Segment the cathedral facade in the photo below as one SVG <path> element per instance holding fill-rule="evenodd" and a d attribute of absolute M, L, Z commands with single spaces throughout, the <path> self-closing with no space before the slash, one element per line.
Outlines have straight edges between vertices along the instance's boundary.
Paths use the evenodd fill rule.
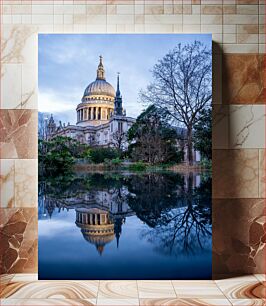
<path fill-rule="evenodd" d="M 128 130 L 134 123 L 136 119 L 126 116 L 126 112 L 123 106 L 122 97 L 119 86 L 119 73 L 117 77 L 117 87 L 116 92 L 111 84 L 106 81 L 102 57 L 100 55 L 100 61 L 98 66 L 96 80 L 88 85 L 85 90 L 82 98 L 76 109 L 77 115 L 76 125 L 63 125 L 60 121 L 58 126 L 51 115 L 47 127 L 47 138 L 50 139 L 57 136 L 65 136 L 73 138 L 83 143 L 86 143 L 93 146 L 115 146 L 123 144 L 123 146 L 127 147 L 126 138 L 125 136 Z"/>

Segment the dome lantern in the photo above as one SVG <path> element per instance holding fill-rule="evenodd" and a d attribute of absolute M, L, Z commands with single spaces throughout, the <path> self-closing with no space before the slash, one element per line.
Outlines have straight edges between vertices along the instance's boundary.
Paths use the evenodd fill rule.
<path fill-rule="evenodd" d="M 97 75 L 96 80 L 88 85 L 84 92 L 83 98 L 82 99 L 87 96 L 104 95 L 114 98 L 115 96 L 115 91 L 112 85 L 106 81 L 105 74 L 105 72 L 102 60 L 103 59 L 101 55 L 100 57 L 100 61 L 97 70 Z"/>
<path fill-rule="evenodd" d="M 100 54 L 100 60 L 97 71 L 97 76 L 96 80 L 105 80 L 105 72 L 102 61 L 102 57 Z"/>

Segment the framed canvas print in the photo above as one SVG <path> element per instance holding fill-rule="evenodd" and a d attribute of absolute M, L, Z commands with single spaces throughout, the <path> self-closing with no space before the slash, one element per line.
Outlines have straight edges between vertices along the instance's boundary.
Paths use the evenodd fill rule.
<path fill-rule="evenodd" d="M 60 34 L 39 34 L 39 94 L 38 137 L 39 193 L 38 208 L 39 262 L 38 271 L 39 279 L 66 279 L 70 280 L 91 279 L 211 279 L 212 267 L 211 253 L 212 247 L 211 202 L 211 156 L 212 48 L 212 36 L 207 34 Z"/>

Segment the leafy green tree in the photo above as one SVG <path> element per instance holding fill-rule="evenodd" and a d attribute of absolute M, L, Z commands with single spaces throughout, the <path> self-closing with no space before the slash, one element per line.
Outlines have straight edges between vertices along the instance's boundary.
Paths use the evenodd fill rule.
<path fill-rule="evenodd" d="M 113 148 L 108 148 L 100 147 L 98 148 L 92 148 L 90 151 L 90 160 L 94 163 L 102 163 L 106 160 L 110 160 L 114 159 L 119 158 L 120 154 L 120 153 L 117 149 Z"/>
<path fill-rule="evenodd" d="M 41 175 L 59 175 L 70 171 L 74 163 L 74 158 L 69 148 L 69 139 L 65 137 L 57 137 L 49 141 L 39 140 L 39 171 Z"/>
<path fill-rule="evenodd" d="M 199 113 L 198 117 L 197 122 L 194 127 L 193 140 L 194 144 L 194 148 L 200 152 L 202 157 L 208 159 L 206 160 L 211 160 L 212 158 L 212 115 L 211 108 L 206 108 L 208 109 L 204 109 Z"/>
<path fill-rule="evenodd" d="M 180 162 L 182 158 L 182 154 L 178 151 L 176 146 L 177 134 L 175 129 L 174 129 L 168 124 L 164 113 L 158 111 L 158 108 L 153 105 L 151 105 L 139 116 L 128 132 L 128 139 L 130 143 L 129 149 L 129 153 L 133 160 L 146 162 L 154 164 L 156 163 L 175 162 Z"/>

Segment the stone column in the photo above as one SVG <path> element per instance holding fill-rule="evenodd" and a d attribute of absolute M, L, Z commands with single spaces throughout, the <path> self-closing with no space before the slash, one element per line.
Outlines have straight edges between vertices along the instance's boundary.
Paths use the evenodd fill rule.
<path fill-rule="evenodd" d="M 98 115 L 99 109 L 100 108 L 96 107 L 96 120 L 98 120 Z"/>

